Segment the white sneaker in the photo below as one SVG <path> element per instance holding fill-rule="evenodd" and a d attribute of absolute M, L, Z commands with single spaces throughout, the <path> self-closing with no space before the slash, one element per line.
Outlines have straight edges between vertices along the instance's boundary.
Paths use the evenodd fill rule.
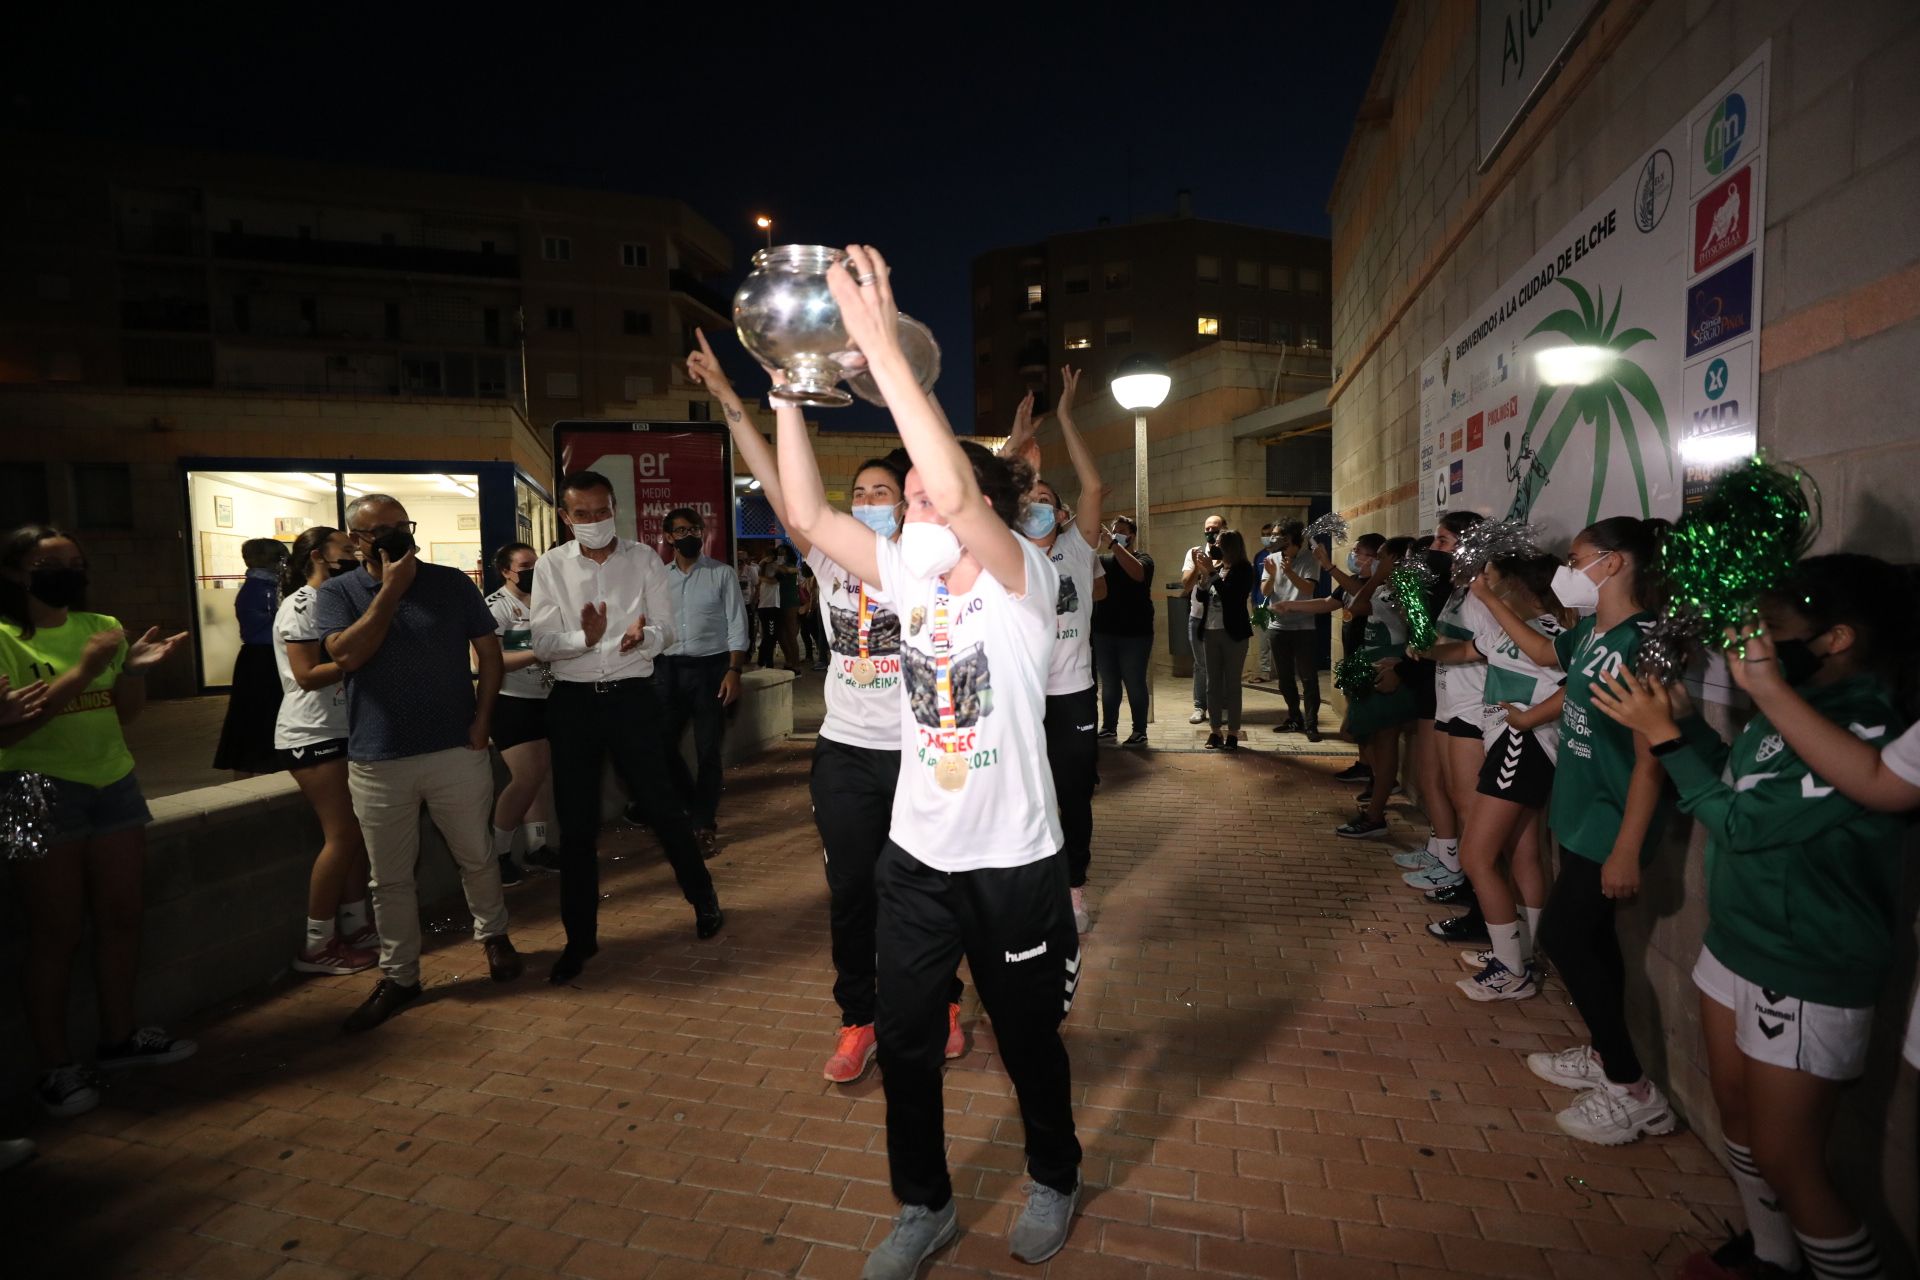
<path fill-rule="evenodd" d="M 1495 957 L 1475 977 L 1459 979 L 1456 984 L 1469 998 L 1481 1002 L 1524 999 L 1535 995 L 1539 992 L 1530 970 L 1514 973 Z"/>
<path fill-rule="evenodd" d="M 1648 1097 L 1643 1101 L 1608 1083 L 1587 1091 L 1572 1107 L 1556 1114 L 1556 1122 L 1561 1130 L 1574 1138 L 1597 1145 L 1616 1146 L 1632 1142 L 1643 1136 L 1657 1136 L 1673 1132 L 1677 1124 L 1671 1106 L 1655 1085 L 1648 1081 Z"/>
<path fill-rule="evenodd" d="M 1208 717 L 1208 712 L 1204 709 L 1197 709 L 1188 717 L 1188 723 L 1195 725 L 1205 723 Z"/>
<path fill-rule="evenodd" d="M 1070 888 L 1071 906 L 1077 933 L 1084 934 L 1090 930 L 1091 922 L 1090 914 L 1086 906 L 1083 887 Z"/>
<path fill-rule="evenodd" d="M 1425 871 L 1443 865 L 1438 857 L 1432 854 L 1425 846 L 1396 853 L 1391 857 L 1395 865 L 1406 871 Z"/>
<path fill-rule="evenodd" d="M 1544 1052 L 1528 1053 L 1526 1060 L 1529 1069 L 1541 1079 L 1564 1088 L 1588 1090 L 1605 1081 L 1602 1062 L 1589 1045 L 1580 1045 L 1556 1053 Z"/>
<path fill-rule="evenodd" d="M 1467 949 L 1459 952 L 1459 958 L 1463 966 L 1469 971 L 1476 974 L 1484 970 L 1487 964 L 1495 958 L 1494 953 L 1489 949 Z"/>

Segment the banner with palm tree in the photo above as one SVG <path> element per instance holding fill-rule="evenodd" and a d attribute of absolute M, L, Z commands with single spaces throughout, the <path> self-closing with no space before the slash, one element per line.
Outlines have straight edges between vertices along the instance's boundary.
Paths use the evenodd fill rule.
<path fill-rule="evenodd" d="M 1420 367 L 1420 524 L 1426 530 L 1447 510 L 1474 509 L 1488 516 L 1530 520 L 1563 544 L 1584 525 L 1613 514 L 1672 516 L 1720 470 L 1751 453 L 1757 404 L 1761 229 L 1764 224 L 1766 100 L 1769 47 L 1764 46 L 1641 153 L 1638 158 L 1462 321 Z M 1476 250 L 1489 258 L 1503 251 L 1490 224 Z"/>

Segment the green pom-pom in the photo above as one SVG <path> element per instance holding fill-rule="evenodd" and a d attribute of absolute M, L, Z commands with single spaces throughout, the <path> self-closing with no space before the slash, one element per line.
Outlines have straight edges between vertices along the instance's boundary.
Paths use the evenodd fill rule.
<path fill-rule="evenodd" d="M 1410 558 L 1390 571 L 1387 585 L 1394 598 L 1394 606 L 1406 622 L 1407 644 L 1410 649 L 1423 651 L 1431 648 L 1437 639 L 1432 596 L 1438 580 L 1433 568 L 1421 558 Z"/>
<path fill-rule="evenodd" d="M 1334 682 L 1337 689 L 1350 698 L 1362 696 L 1373 692 L 1378 676 L 1378 671 L 1373 661 L 1360 654 L 1350 654 L 1334 665 Z"/>
<path fill-rule="evenodd" d="M 1776 586 L 1813 543 L 1822 522 L 1818 486 L 1799 467 L 1777 465 L 1759 454 L 1719 479 L 1700 504 L 1685 512 L 1662 543 L 1661 566 L 1670 598 L 1659 625 L 1661 642 L 1643 650 L 1641 673 L 1668 681 L 1678 678 L 1691 646 L 1725 647 L 1724 632 L 1748 619 L 1754 597 Z"/>

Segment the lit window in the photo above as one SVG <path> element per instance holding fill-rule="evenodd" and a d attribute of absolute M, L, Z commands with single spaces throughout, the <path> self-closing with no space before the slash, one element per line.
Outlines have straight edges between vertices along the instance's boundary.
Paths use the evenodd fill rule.
<path fill-rule="evenodd" d="M 649 264 L 648 246 L 640 243 L 624 243 L 620 246 L 622 265 L 627 268 L 646 268 Z"/>
<path fill-rule="evenodd" d="M 1086 321 L 1069 321 L 1063 327 L 1063 335 L 1064 345 L 1067 350 L 1083 350 L 1091 348 L 1091 324 Z"/>
<path fill-rule="evenodd" d="M 1202 315 L 1197 319 L 1197 334 L 1201 336 L 1218 336 L 1219 330 L 1219 321 L 1217 317 Z"/>
<path fill-rule="evenodd" d="M 1220 262 L 1217 256 L 1199 255 L 1196 261 L 1196 273 L 1198 281 L 1206 283 L 1218 283 L 1220 279 Z"/>
<path fill-rule="evenodd" d="M 1301 328 L 1301 336 L 1300 345 L 1305 348 L 1316 349 L 1322 346 L 1323 338 L 1319 324 L 1303 324 Z"/>
<path fill-rule="evenodd" d="M 1044 304 L 1044 285 L 1037 283 L 1026 285 L 1026 300 L 1029 307 L 1034 308 Z"/>
<path fill-rule="evenodd" d="M 547 261 L 566 262 L 571 261 L 571 239 L 563 236 L 545 236 L 542 240 L 542 258 Z"/>

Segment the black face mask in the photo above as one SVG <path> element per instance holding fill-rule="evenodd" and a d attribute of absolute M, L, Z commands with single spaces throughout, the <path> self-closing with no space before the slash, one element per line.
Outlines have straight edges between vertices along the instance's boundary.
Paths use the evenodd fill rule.
<path fill-rule="evenodd" d="M 1776 640 L 1774 646 L 1783 675 L 1790 686 L 1798 687 L 1809 682 L 1817 675 L 1827 656 L 1814 653 L 1810 647 L 1811 638 L 1806 639 Z"/>
<path fill-rule="evenodd" d="M 335 576 L 343 575 L 352 572 L 360 567 L 360 561 L 353 557 L 349 557 L 331 562 L 328 566 L 331 574 Z"/>
<path fill-rule="evenodd" d="M 396 562 L 418 546 L 412 531 L 404 529 L 396 529 L 388 532 L 373 541 L 372 546 L 373 557 L 377 560 L 380 553 L 384 552 L 389 561 Z"/>
<path fill-rule="evenodd" d="M 74 608 L 83 605 L 88 584 L 88 574 L 85 568 L 48 567 L 33 569 L 30 574 L 28 591 L 49 608 Z"/>
<path fill-rule="evenodd" d="M 1213 544 L 1217 541 L 1219 534 L 1219 530 L 1213 529 L 1205 529 L 1204 534 L 1205 542 L 1209 545 Z"/>
<path fill-rule="evenodd" d="M 534 572 L 531 568 L 517 572 L 511 576 L 518 589 L 524 593 L 530 594 L 534 578 Z"/>
<path fill-rule="evenodd" d="M 673 545 L 676 551 L 684 558 L 693 559 L 699 556 L 703 545 L 703 538 L 698 534 L 681 537 L 673 540 Z"/>

